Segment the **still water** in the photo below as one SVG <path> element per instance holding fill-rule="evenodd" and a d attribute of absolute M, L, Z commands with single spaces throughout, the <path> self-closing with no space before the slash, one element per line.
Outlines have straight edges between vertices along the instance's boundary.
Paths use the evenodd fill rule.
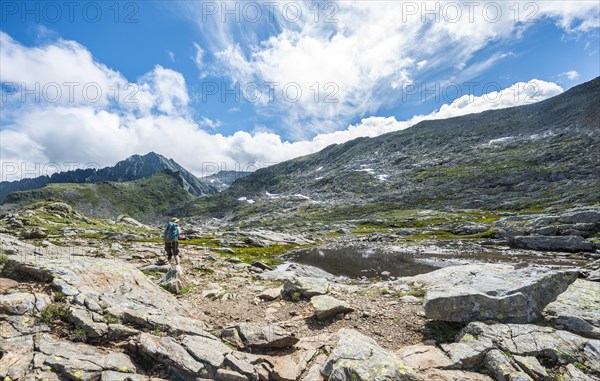
<path fill-rule="evenodd" d="M 400 247 L 396 246 L 334 247 L 313 248 L 292 252 L 282 256 L 285 261 L 314 266 L 335 275 L 353 278 L 368 277 L 396 277 L 411 276 L 430 272 L 442 267 L 472 263 L 525 263 L 533 265 L 547 265 L 561 267 L 570 267 L 581 266 L 583 262 L 566 256 L 547 253 L 493 249 L 474 246 L 419 246 Z"/>

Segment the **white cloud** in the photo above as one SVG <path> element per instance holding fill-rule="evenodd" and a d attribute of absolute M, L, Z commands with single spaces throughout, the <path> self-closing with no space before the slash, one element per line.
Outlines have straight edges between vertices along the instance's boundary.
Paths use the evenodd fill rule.
<path fill-rule="evenodd" d="M 437 119 L 540 101 L 563 91 L 556 84 L 539 80 L 516 84 L 506 89 L 490 89 L 485 96 L 478 97 L 462 96 L 428 115 L 417 116 L 407 121 L 399 121 L 394 118 L 370 117 L 355 125 L 346 125 L 344 130 L 317 134 L 313 139 L 290 142 L 260 125 L 251 133 L 240 131 L 228 136 L 212 132 L 221 122 L 204 117 L 199 123 L 192 120 L 186 83 L 181 73 L 157 66 L 138 80 L 133 88 L 134 92 L 105 98 L 107 106 L 82 102 L 57 104 L 28 102 L 11 104 L 10 117 L 3 111 L 3 125 L 0 134 L 0 161 L 3 169 L 2 178 L 6 178 L 6 165 L 29 166 L 35 162 L 42 163 L 42 169 L 46 163 L 79 163 L 80 167 L 92 162 L 101 165 L 110 165 L 132 154 L 154 151 L 174 159 L 201 177 L 207 168 L 248 170 L 257 169 L 253 163 L 270 164 L 315 152 L 331 144 L 340 143 L 362 136 L 375 136 L 388 132 L 407 128 L 425 119 Z M 84 47 L 72 42 L 62 41 L 42 47 L 26 47 L 14 42 L 7 34 L 1 34 L 2 41 L 7 44 L 8 49 L 2 49 L 2 76 L 10 80 L 67 81 L 70 73 L 83 82 L 91 79 L 106 82 L 116 80 L 126 82 L 122 75 L 95 61 Z M 22 171 L 16 174 L 11 170 L 12 179 L 29 174 Z M 125 102 L 125 95 L 130 95 L 135 102 Z M 20 72 L 15 69 L 19 64 L 24 69 Z M 50 60 L 61 56 L 65 61 Z M 83 65 L 87 72 L 78 71 Z M 327 118 L 336 116 L 334 111 Z"/>
<path fill-rule="evenodd" d="M 170 61 L 173 63 L 175 62 L 175 56 L 174 52 L 170 51 L 167 50 L 166 52 L 168 56 Z"/>
<path fill-rule="evenodd" d="M 576 71 L 575 70 L 571 70 L 561 74 L 560 77 L 565 77 L 569 79 L 570 80 L 574 80 L 578 78 L 579 78 L 580 74 Z"/>
<path fill-rule="evenodd" d="M 491 43 L 523 37 L 525 30 L 544 18 L 550 18 L 567 33 L 587 32 L 598 27 L 599 2 L 578 0 L 522 3 L 489 1 L 460 3 L 459 16 L 453 2 L 426 1 L 420 2 L 396 1 L 348 1 L 326 2 L 333 6 L 327 11 L 321 9 L 320 20 L 315 22 L 314 3 L 294 2 L 294 6 L 302 6 L 303 17 L 298 22 L 290 22 L 284 18 L 286 2 L 278 2 L 274 12 L 276 25 L 269 25 L 275 33 L 261 40 L 256 37 L 264 23 L 237 22 L 234 17 L 225 16 L 221 5 L 213 18 L 202 13 L 203 3 L 186 4 L 188 14 L 210 38 L 209 48 L 218 60 L 216 67 L 227 72 L 233 82 L 278 83 L 281 87 L 286 84 L 298 84 L 303 91 L 299 102 L 287 102 L 279 92 L 276 104 L 257 103 L 258 109 L 265 114 L 283 116 L 283 127 L 291 131 L 292 136 L 303 137 L 339 129 L 351 119 L 375 112 L 382 107 L 397 101 L 398 95 L 395 90 L 407 81 L 471 80 L 511 53 L 498 53 L 473 60 L 476 54 Z M 336 23 L 324 23 L 323 16 L 332 10 Z M 432 21 L 433 17 L 425 11 L 437 8 L 439 22 Z M 336 103 L 324 103 L 327 95 L 333 95 Z M 326 83 L 334 83 L 330 88 L 323 88 Z"/>
<path fill-rule="evenodd" d="M 203 69 L 204 65 L 204 51 L 199 44 L 195 43 L 194 44 L 195 54 L 193 58 L 194 61 L 198 69 Z"/>

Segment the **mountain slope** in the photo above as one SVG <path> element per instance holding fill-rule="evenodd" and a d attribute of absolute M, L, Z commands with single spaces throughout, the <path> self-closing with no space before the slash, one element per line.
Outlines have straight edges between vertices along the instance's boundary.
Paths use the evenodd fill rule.
<path fill-rule="evenodd" d="M 191 201 L 194 197 L 184 189 L 184 180 L 179 173 L 166 169 L 147 178 L 126 182 L 103 182 L 88 184 L 62 183 L 53 183 L 39 189 L 9 193 L 5 204 L 25 205 L 44 200 L 53 199 L 63 200 L 85 214 L 103 218 L 113 218 L 121 214 L 126 214 L 145 222 L 153 222 L 159 219 L 171 209 L 183 203 Z"/>
<path fill-rule="evenodd" d="M 531 105 L 491 111 L 448 119 L 422 122 L 408 129 L 371 138 L 360 138 L 343 144 L 330 146 L 319 152 L 256 171 L 252 175 L 238 180 L 228 189 L 207 199 L 195 201 L 182 210 L 194 214 L 202 214 L 237 219 L 257 213 L 267 214 L 278 211 L 294 202 L 305 206 L 288 208 L 290 213 L 308 207 L 315 209 L 337 205 L 368 208 L 476 208 L 502 210 L 513 210 L 579 203 L 589 204 L 600 202 L 600 77 L 553 98 Z"/>
<path fill-rule="evenodd" d="M 253 172 L 235 171 L 219 171 L 218 173 L 208 176 L 202 177 L 201 180 L 206 183 L 214 187 L 219 191 L 223 191 L 232 185 L 235 181 L 239 179 L 248 176 Z"/>
<path fill-rule="evenodd" d="M 166 169 L 174 172 L 178 172 L 183 180 L 184 189 L 195 196 L 217 193 L 216 188 L 201 181 L 191 173 L 171 159 L 166 158 L 153 152 L 151 152 L 143 156 L 134 155 L 118 163 L 114 166 L 100 169 L 79 169 L 71 171 L 56 173 L 50 176 L 43 176 L 31 179 L 23 179 L 19 181 L 0 183 L 0 203 L 4 201 L 11 192 L 38 189 L 48 184 L 57 183 L 95 183 L 108 181 L 113 182 L 124 182 L 147 178 Z"/>

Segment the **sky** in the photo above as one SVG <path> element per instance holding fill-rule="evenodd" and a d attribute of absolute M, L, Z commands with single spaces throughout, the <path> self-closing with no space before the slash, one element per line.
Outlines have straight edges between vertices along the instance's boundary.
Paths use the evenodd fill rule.
<path fill-rule="evenodd" d="M 374 136 L 411 127 L 422 120 L 444 118 L 531 103 L 546 99 L 600 75 L 600 0 L 531 1 L 229 1 L 78 1 L 74 2 L 8 1 L 0 2 L 0 162 L 3 182 L 70 169 L 109 166 L 131 155 L 153 151 L 173 159 L 200 177 L 219 170 L 252 170 L 303 155 L 362 136 Z"/>

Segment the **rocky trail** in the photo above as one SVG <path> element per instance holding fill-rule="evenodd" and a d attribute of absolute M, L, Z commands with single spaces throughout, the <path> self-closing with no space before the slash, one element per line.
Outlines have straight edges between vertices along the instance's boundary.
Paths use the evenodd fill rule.
<path fill-rule="evenodd" d="M 174 295 L 157 285 L 169 272 L 169 266 L 159 264 L 161 251 L 158 244 L 139 242 L 110 243 L 74 238 L 65 239 L 62 245 L 34 246 L 8 235 L 2 235 L 3 269 L 0 281 L 0 327 L 1 341 L 0 375 L 7 380 L 330 380 L 598 380 L 600 365 L 600 283 L 578 278 L 578 270 L 499 264 L 455 266 L 413 277 L 364 282 L 333 276 L 311 266 L 291 265 L 285 271 L 275 270 L 260 262 L 249 264 L 196 245 L 183 248 L 186 285 Z"/>
<path fill-rule="evenodd" d="M 565 381 L 598 380 L 600 376 L 600 263 L 596 239 L 599 228 L 597 208 L 543 215 L 510 216 L 494 224 L 503 228 L 500 238 L 461 239 L 448 242 L 407 240 L 402 230 L 361 234 L 345 231 L 327 238 L 309 233 L 256 230 L 197 231 L 188 228 L 189 238 L 181 245 L 184 276 L 178 277 L 165 262 L 156 229 L 125 216 L 113 221 L 88 218 L 65 204 L 49 202 L 4 215 L 2 222 L 13 235 L 0 233 L 0 375 L 3 381 L 32 380 L 233 380 L 338 381 L 353 380 L 516 381 L 520 380 Z M 407 277 L 386 275 L 382 270 L 407 248 L 415 248 L 423 260 L 431 246 L 441 247 L 450 260 L 458 252 L 478 251 L 484 257 L 466 257 Z M 364 265 L 351 261 L 354 254 L 365 255 L 368 276 L 343 277 L 306 264 L 289 263 L 276 267 L 275 254 L 295 249 L 319 253 L 332 249 L 332 256 L 347 267 Z M 514 237 L 554 237 L 541 234 L 558 234 L 563 250 L 539 251 L 511 246 Z M 580 232 L 575 227 L 587 229 L 584 251 L 574 251 L 568 236 Z M 350 245 L 368 250 L 343 254 L 339 249 Z M 386 260 L 377 266 L 376 251 L 384 252 Z M 472 234 L 472 223 L 454 228 Z"/>

